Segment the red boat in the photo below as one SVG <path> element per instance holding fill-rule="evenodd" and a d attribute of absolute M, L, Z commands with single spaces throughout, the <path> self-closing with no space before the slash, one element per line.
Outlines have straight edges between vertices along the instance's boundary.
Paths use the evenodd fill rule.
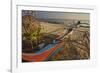
<path fill-rule="evenodd" d="M 35 53 L 22 53 L 22 59 L 26 61 L 33 62 L 37 62 L 47 60 L 53 55 L 55 55 L 57 52 L 58 51 L 63 47 L 64 43 L 65 42 L 59 42 L 61 43 L 54 44 L 50 44 L 41 50 Z"/>

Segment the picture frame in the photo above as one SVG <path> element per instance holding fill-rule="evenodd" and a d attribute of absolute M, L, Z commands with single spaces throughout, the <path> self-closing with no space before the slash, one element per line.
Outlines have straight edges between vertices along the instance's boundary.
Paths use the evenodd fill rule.
<path fill-rule="evenodd" d="M 96 37 L 96 23 L 97 25 L 96 18 L 96 7 L 94 6 L 77 5 L 70 5 L 54 4 L 49 4 L 51 3 L 46 4 L 36 3 L 32 2 L 33 1 L 29 2 L 16 0 L 14 1 L 12 1 L 11 6 L 11 25 L 12 29 L 11 34 L 12 38 L 11 45 L 12 43 L 11 48 L 11 53 L 12 51 L 11 58 L 11 69 L 12 73 L 16 73 L 29 71 L 27 72 L 31 71 L 35 72 L 36 71 L 40 71 L 57 70 L 63 69 L 78 68 L 83 68 L 92 67 L 96 66 L 96 59 L 97 61 L 96 54 L 96 50 L 97 52 L 96 45 L 96 40 L 98 40 L 94 37 Z M 22 21 L 22 10 L 44 11 L 53 12 L 73 12 L 74 14 L 74 12 L 78 13 L 76 12 L 85 13 L 89 13 L 90 17 L 90 58 L 85 60 L 71 60 L 57 61 L 51 62 L 53 61 L 47 62 L 48 61 L 44 62 L 31 62 L 23 63 L 22 60 L 22 44 L 21 39 L 22 41 L 22 34 L 21 36 L 22 32 L 21 33 L 22 29 L 22 25 L 21 27 Z"/>

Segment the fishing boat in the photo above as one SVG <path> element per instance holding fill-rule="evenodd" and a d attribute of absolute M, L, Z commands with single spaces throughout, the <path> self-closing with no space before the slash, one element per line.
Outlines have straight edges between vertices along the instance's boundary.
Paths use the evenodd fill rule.
<path fill-rule="evenodd" d="M 63 37 L 68 34 L 72 31 L 72 28 L 68 29 L 70 30 L 66 29 L 65 28 L 66 32 L 65 33 L 60 36 L 60 35 L 56 38 L 53 40 L 53 42 L 47 45 L 40 50 L 34 53 L 27 53 L 23 52 L 22 54 L 22 58 L 24 61 L 33 62 L 47 61 L 53 56 L 57 54 L 61 49 L 62 51 L 63 45 L 64 47 L 64 42 L 62 40 Z"/>
<path fill-rule="evenodd" d="M 22 54 L 22 58 L 24 61 L 33 62 L 45 61 L 49 60 L 52 56 L 56 55 L 63 47 L 64 46 L 64 42 L 61 40 L 65 35 L 69 33 L 70 32 L 66 33 L 63 35 L 58 37 L 52 41 L 53 42 L 47 45 L 43 48 L 35 53 L 27 53 L 23 52 Z"/>

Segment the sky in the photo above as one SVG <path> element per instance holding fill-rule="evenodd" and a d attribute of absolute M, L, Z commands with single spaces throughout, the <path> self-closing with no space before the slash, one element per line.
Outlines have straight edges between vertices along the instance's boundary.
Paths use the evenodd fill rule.
<path fill-rule="evenodd" d="M 36 18 L 43 19 L 66 19 L 79 20 L 89 20 L 90 18 L 90 14 L 88 13 L 78 13 L 72 12 L 74 13 L 70 12 L 55 12 L 41 11 L 35 11 L 35 14 Z M 33 12 L 31 11 L 29 11 L 25 10 L 23 12 L 22 10 L 22 15 L 29 15 Z M 34 14 L 33 15 L 34 17 Z"/>

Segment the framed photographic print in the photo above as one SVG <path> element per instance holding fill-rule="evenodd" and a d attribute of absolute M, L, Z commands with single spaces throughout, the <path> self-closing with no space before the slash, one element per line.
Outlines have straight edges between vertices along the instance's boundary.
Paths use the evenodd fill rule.
<path fill-rule="evenodd" d="M 12 5 L 11 9 L 12 13 L 11 19 L 12 19 L 11 25 L 12 23 L 12 50 L 11 48 L 12 54 L 12 64 L 11 69 L 13 73 L 17 73 L 23 71 L 21 72 L 28 71 L 38 71 L 47 70 L 62 69 L 86 67 L 92 67 L 96 65 L 96 34 L 96 8 L 92 6 L 88 6 L 72 5 L 51 4 L 45 4 L 29 2 L 25 2 L 17 0 L 18 1 L 12 1 Z"/>

